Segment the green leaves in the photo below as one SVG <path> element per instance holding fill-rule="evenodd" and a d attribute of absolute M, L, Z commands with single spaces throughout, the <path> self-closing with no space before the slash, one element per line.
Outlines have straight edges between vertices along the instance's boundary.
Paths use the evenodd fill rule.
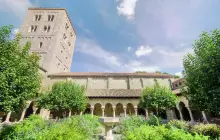
<path fill-rule="evenodd" d="M 84 111 L 86 108 L 87 102 L 87 98 L 85 94 L 85 88 L 82 88 L 81 86 L 70 81 L 65 81 L 67 82 L 58 82 L 53 85 L 51 91 L 45 94 L 42 94 L 38 100 L 38 106 L 40 106 L 40 107 L 52 110 L 57 110 L 55 111 L 62 110 L 66 110 L 75 109 L 78 111 Z"/>
<path fill-rule="evenodd" d="M 142 95 L 140 101 L 141 106 L 144 108 L 161 109 L 168 109 L 174 107 L 178 101 L 177 96 L 172 93 L 171 89 L 164 87 L 161 86 L 156 82 L 154 86 L 152 87 L 147 87 L 143 90 Z"/>
<path fill-rule="evenodd" d="M 207 110 L 213 112 L 217 115 L 220 115 L 220 106 L 219 102 L 220 98 L 220 92 L 219 88 L 220 82 L 220 30 L 213 30 L 212 32 L 208 33 L 209 32 L 204 32 L 201 34 L 199 39 L 195 41 L 193 45 L 194 52 L 195 53 L 186 55 L 183 60 L 184 70 L 183 74 L 185 78 L 186 82 L 187 90 L 186 95 L 189 97 L 190 101 L 193 105 L 201 110 Z"/>
<path fill-rule="evenodd" d="M 4 112 L 15 111 L 16 111 L 24 106 L 26 101 L 34 97 L 38 91 L 40 86 L 40 74 L 38 73 L 39 67 L 39 58 L 37 55 L 33 54 L 29 54 L 30 44 L 31 43 L 28 43 L 24 46 L 20 46 L 19 42 L 20 42 L 21 35 L 17 35 L 14 40 L 10 38 L 11 34 L 12 26 L 5 26 L 0 29 L 0 50 L 1 54 L 0 57 L 0 111 Z"/>

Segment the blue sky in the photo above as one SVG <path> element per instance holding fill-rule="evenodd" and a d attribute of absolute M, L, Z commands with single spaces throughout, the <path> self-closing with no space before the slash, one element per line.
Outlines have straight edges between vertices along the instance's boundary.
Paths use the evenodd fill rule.
<path fill-rule="evenodd" d="M 0 26 L 9 24 L 13 24 L 15 29 L 19 28 L 26 11 L 28 7 L 40 6 L 41 7 L 57 7 L 66 8 L 71 19 L 77 34 L 76 44 L 73 58 L 71 71 L 96 72 L 122 72 L 145 71 L 151 72 L 158 71 L 167 72 L 173 74 L 179 74 L 182 70 L 182 60 L 183 56 L 192 51 L 192 46 L 193 40 L 195 40 L 203 30 L 209 31 L 220 27 L 220 20 L 219 16 L 220 10 L 220 0 L 0 0 Z"/>

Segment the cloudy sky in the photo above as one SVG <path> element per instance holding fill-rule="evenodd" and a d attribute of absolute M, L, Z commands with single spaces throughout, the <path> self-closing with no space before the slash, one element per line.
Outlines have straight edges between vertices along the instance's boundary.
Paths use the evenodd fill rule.
<path fill-rule="evenodd" d="M 9 24 L 13 24 L 16 30 L 20 25 L 28 7 L 33 7 L 37 6 L 44 7 L 59 7 L 66 8 L 71 19 L 77 34 L 77 38 L 71 71 L 82 71 L 86 72 L 90 71 L 97 72 L 122 72 L 145 71 L 151 72 L 158 71 L 167 72 L 173 74 L 179 74 L 183 69 L 181 64 L 183 56 L 189 52 L 192 52 L 192 43 L 199 35 L 204 30 L 209 31 L 220 27 L 220 20 L 219 16 L 220 10 L 220 0 L 0 0 L 0 26 Z"/>

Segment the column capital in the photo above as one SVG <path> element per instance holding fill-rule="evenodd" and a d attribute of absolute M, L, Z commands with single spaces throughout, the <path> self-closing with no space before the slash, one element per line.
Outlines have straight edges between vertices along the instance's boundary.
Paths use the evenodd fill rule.
<path fill-rule="evenodd" d="M 94 109 L 94 106 L 89 107 L 92 109 Z"/>
<path fill-rule="evenodd" d="M 123 106 L 123 109 L 127 109 L 127 106 Z"/>
<path fill-rule="evenodd" d="M 134 109 L 138 109 L 138 106 L 134 106 Z"/>
<path fill-rule="evenodd" d="M 101 106 L 101 109 L 105 109 L 105 106 Z"/>

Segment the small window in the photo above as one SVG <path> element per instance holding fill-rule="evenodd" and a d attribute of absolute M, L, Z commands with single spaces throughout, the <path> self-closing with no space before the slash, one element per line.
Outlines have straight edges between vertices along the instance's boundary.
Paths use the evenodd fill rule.
<path fill-rule="evenodd" d="M 35 25 L 34 30 L 35 33 L 37 29 L 37 25 Z"/>
<path fill-rule="evenodd" d="M 73 33 L 71 32 L 70 34 L 72 38 L 73 34 Z"/>
<path fill-rule="evenodd" d="M 175 87 L 178 87 L 177 83 L 176 85 L 175 83 Z"/>
<path fill-rule="evenodd" d="M 52 15 L 51 20 L 52 22 L 54 19 L 54 15 Z"/>
<path fill-rule="evenodd" d="M 49 32 L 50 30 L 50 25 L 46 26 L 45 24 L 43 31 L 45 32 Z"/>
<path fill-rule="evenodd" d="M 39 44 L 39 48 L 42 48 L 43 44 L 43 42 L 40 42 Z"/>
<path fill-rule="evenodd" d="M 180 81 L 179 85 L 181 86 L 182 84 Z"/>
<path fill-rule="evenodd" d="M 143 87 L 143 79 L 140 79 L 141 87 L 142 89 Z"/>
<path fill-rule="evenodd" d="M 68 57 L 65 58 L 68 59 Z"/>
<path fill-rule="evenodd" d="M 69 27 L 67 23 L 66 24 L 65 29 L 67 30 Z"/>
<path fill-rule="evenodd" d="M 35 15 L 35 21 L 40 21 L 41 17 L 41 15 Z"/>
<path fill-rule="evenodd" d="M 68 45 L 71 46 L 71 44 L 72 43 L 68 42 Z"/>
<path fill-rule="evenodd" d="M 61 52 L 62 53 L 63 53 L 62 49 Z"/>
<path fill-rule="evenodd" d="M 65 34 L 63 35 L 63 39 L 66 39 L 67 38 Z"/>
<path fill-rule="evenodd" d="M 54 19 L 54 15 L 48 15 L 48 21 L 53 21 Z"/>

